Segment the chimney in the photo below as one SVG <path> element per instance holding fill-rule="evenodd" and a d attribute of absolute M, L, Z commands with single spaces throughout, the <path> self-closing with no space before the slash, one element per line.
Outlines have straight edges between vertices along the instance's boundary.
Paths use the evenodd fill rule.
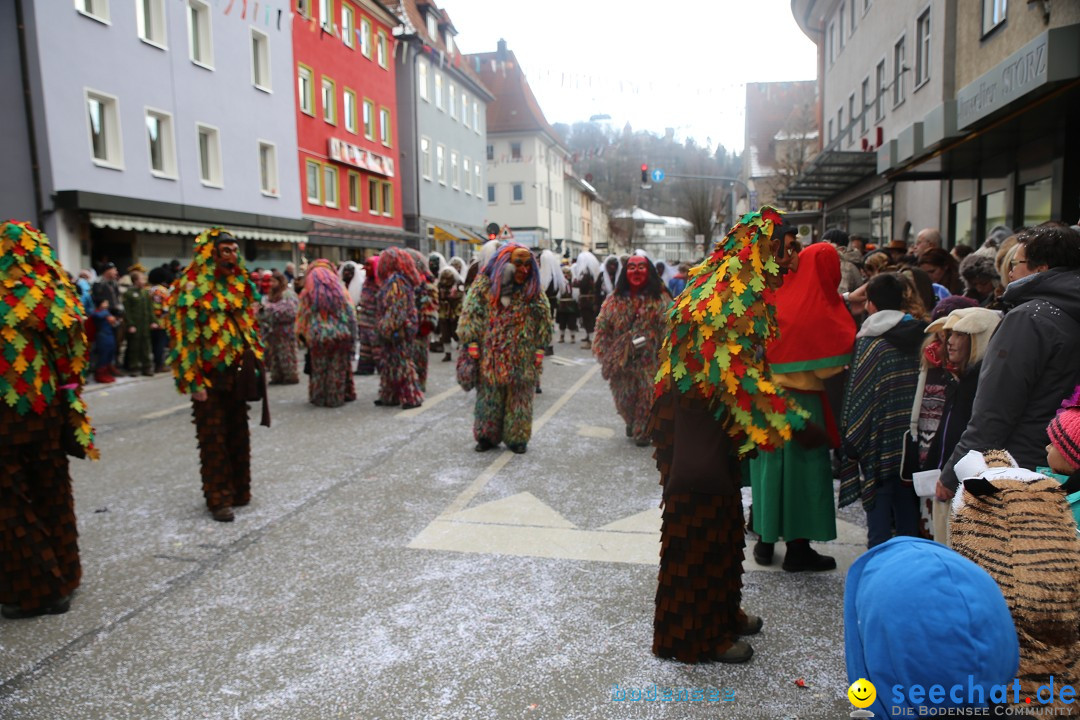
<path fill-rule="evenodd" d="M 505 60 L 507 56 L 507 44 L 505 39 L 500 39 L 497 44 L 497 58 L 500 60 Z"/>

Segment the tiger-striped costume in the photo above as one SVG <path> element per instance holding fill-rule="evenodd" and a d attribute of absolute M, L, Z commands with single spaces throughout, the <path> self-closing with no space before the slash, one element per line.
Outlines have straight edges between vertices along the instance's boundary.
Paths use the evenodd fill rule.
<path fill-rule="evenodd" d="M 982 455 L 986 470 L 964 481 L 962 491 L 953 499 L 952 543 L 955 550 L 983 567 L 997 582 L 1006 600 L 1016 626 L 1020 649 L 1019 677 L 1022 697 L 1030 697 L 1035 704 L 1037 689 L 1053 680 L 1055 689 L 1067 685 L 1075 687 L 1080 677 L 1080 541 L 1077 537 L 1076 524 L 1059 482 L 1019 467 L 1006 451 L 992 450 Z M 977 452 L 968 455 L 977 461 Z M 1072 707 L 1059 704 L 1053 707 Z"/>

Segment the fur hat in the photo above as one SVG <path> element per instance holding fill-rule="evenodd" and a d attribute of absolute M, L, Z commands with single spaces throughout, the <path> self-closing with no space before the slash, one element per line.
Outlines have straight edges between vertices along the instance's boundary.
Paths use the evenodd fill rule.
<path fill-rule="evenodd" d="M 1057 414 L 1051 421 L 1047 429 L 1051 443 L 1068 463 L 1075 469 L 1080 469 L 1080 405 L 1066 408 Z"/>
<path fill-rule="evenodd" d="M 944 330 L 965 334 L 971 337 L 970 353 L 968 362 L 969 366 L 980 361 L 985 353 L 986 348 L 991 337 L 1001 320 L 1001 314 L 996 311 L 980 307 L 968 307 L 955 310 L 946 317 L 937 319 L 926 327 L 925 333 L 929 334 Z"/>

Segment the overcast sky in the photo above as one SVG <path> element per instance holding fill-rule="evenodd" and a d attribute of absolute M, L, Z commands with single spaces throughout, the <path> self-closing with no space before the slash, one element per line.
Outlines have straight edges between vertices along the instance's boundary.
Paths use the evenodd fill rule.
<path fill-rule="evenodd" d="M 800 31 L 791 14 L 790 0 L 686 0 L 642 5 L 621 0 L 520 0 L 502 3 L 491 0 L 439 0 L 458 30 L 458 46 L 466 53 L 495 51 L 498 38 L 505 38 L 510 50 L 514 51 L 549 122 L 571 123 L 607 113 L 617 129 L 629 121 L 635 129 L 662 133 L 666 127 L 674 127 L 679 138 L 691 136 L 704 145 L 707 138 L 730 149 L 742 150 L 745 82 L 808 80 L 816 78 L 816 50 L 812 42 Z"/>

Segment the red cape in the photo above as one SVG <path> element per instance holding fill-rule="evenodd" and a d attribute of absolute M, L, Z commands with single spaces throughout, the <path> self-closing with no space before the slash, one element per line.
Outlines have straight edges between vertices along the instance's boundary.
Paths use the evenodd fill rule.
<path fill-rule="evenodd" d="M 798 270 L 787 275 L 775 298 L 778 337 L 769 343 L 766 355 L 773 372 L 787 373 L 839 366 L 849 363 L 856 333 L 855 323 L 837 290 L 841 279 L 840 262 L 837 250 L 830 243 L 817 243 L 802 251 L 799 256 Z"/>

